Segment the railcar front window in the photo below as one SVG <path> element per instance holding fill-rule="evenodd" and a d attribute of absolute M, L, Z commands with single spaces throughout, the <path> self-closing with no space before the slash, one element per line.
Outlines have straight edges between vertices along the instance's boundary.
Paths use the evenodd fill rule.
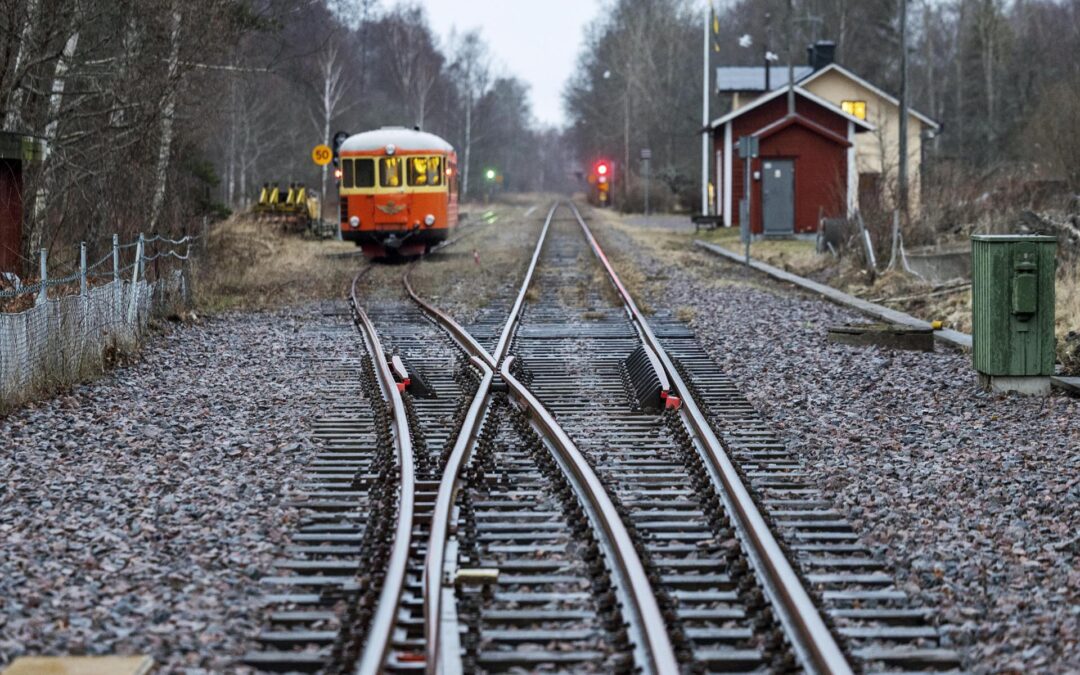
<path fill-rule="evenodd" d="M 341 186 L 346 189 L 354 187 L 354 160 L 346 158 L 340 160 L 342 176 L 341 174 Z"/>
<path fill-rule="evenodd" d="M 380 160 L 379 172 L 380 174 L 380 185 L 383 187 L 401 187 L 403 183 L 402 168 L 402 161 L 397 157 L 385 157 Z"/>
<path fill-rule="evenodd" d="M 409 185 L 414 186 L 437 186 L 442 184 L 442 158 L 437 156 L 432 157 L 412 157 L 408 159 L 408 177 Z"/>
<path fill-rule="evenodd" d="M 364 188 L 371 188 L 375 186 L 375 164 L 373 159 L 364 158 L 354 159 L 353 182 L 349 187 Z"/>

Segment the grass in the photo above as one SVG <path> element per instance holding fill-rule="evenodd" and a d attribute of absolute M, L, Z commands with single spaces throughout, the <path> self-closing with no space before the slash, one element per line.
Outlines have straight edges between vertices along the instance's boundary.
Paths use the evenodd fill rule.
<path fill-rule="evenodd" d="M 813 241 L 797 240 L 758 240 L 751 243 L 752 258 L 832 286 L 852 294 L 929 321 L 939 320 L 947 327 L 963 332 L 971 333 L 971 297 L 969 287 L 940 290 L 915 277 L 894 272 L 885 273 L 872 280 L 850 256 L 838 262 L 831 256 L 816 253 Z M 705 259 L 691 246 L 694 239 L 708 241 L 738 252 L 742 251 L 739 231 L 731 227 L 697 233 L 661 228 L 648 228 L 628 225 L 616 214 L 594 211 L 613 231 L 628 237 L 639 247 L 696 277 L 705 286 L 719 289 L 734 284 L 715 278 L 715 259 Z M 1080 373 L 1080 355 L 1073 356 L 1070 350 L 1078 350 L 1076 342 L 1066 343 L 1066 336 L 1071 332 L 1080 333 L 1080 265 L 1060 261 L 1056 287 L 1056 324 L 1059 358 L 1063 364 L 1077 363 L 1071 368 Z M 607 248 L 631 293 L 642 298 L 643 285 L 656 279 L 645 279 L 633 261 Z M 770 289 L 763 276 L 755 275 L 747 278 L 745 284 Z M 675 311 L 684 320 L 694 317 L 693 308 L 679 308 Z"/>
<path fill-rule="evenodd" d="M 814 241 L 803 239 L 759 239 L 751 242 L 750 247 L 751 258 L 800 275 L 809 275 L 823 270 L 833 264 L 830 256 L 817 253 Z M 691 240 L 695 238 L 717 244 L 733 251 L 740 252 L 744 251 L 738 228 L 718 228 L 713 230 L 696 233 L 686 239 Z"/>
<path fill-rule="evenodd" d="M 213 227 L 209 238 L 207 257 L 202 261 L 196 275 L 195 296 L 197 309 L 204 313 L 215 313 L 235 309 L 265 309 L 321 299 L 344 297 L 353 276 L 364 263 L 359 250 L 354 244 L 332 240 L 318 240 L 299 234 L 284 232 L 278 224 L 258 222 L 247 216 L 236 216 Z"/>
<path fill-rule="evenodd" d="M 497 301 L 511 299 L 529 261 L 544 214 L 537 208 L 527 219 L 521 216 L 533 202 L 520 205 L 500 204 L 477 206 L 481 213 L 491 210 L 496 212 L 496 219 L 489 223 L 476 217 L 470 219 L 461 232 L 469 232 L 467 238 L 431 257 L 415 268 L 409 277 L 416 293 L 445 309 L 452 309 L 456 319 L 466 323 L 474 319 L 480 309 Z M 536 300 L 540 291 L 534 287 L 529 289 L 526 298 Z"/>

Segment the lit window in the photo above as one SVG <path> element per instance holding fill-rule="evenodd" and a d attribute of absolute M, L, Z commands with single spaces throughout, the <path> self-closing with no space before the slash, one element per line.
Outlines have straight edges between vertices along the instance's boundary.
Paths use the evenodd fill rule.
<path fill-rule="evenodd" d="M 402 162 L 396 157 L 385 157 L 380 160 L 379 172 L 380 176 L 380 185 L 383 187 L 399 187 L 403 185 L 402 168 Z"/>
<path fill-rule="evenodd" d="M 410 186 L 437 186 L 442 184 L 442 158 L 437 156 L 432 157 L 410 157 L 408 160 L 408 181 Z"/>
<path fill-rule="evenodd" d="M 842 103 L 842 110 L 850 115 L 862 120 L 866 120 L 866 101 L 860 100 L 844 100 Z"/>

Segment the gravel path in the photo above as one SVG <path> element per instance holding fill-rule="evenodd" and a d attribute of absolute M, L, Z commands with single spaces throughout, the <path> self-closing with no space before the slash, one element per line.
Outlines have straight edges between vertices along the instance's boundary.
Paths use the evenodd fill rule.
<path fill-rule="evenodd" d="M 163 672 L 228 672 L 260 625 L 258 579 L 279 554 L 300 513 L 286 503 L 313 451 L 307 435 L 307 419 L 315 406 L 312 377 L 301 358 L 286 358 L 291 351 L 307 349 L 300 327 L 331 321 L 313 307 L 276 313 L 231 315 L 196 326 L 183 326 L 152 340 L 139 362 L 63 396 L 22 409 L 0 421 L 0 541 L 0 666 L 23 654 L 153 654 Z"/>
<path fill-rule="evenodd" d="M 1080 400 L 1058 394 L 1046 399 L 984 394 L 976 389 L 968 356 L 946 351 L 929 354 L 848 347 L 825 343 L 824 330 L 830 324 L 863 319 L 842 309 L 705 254 L 682 254 L 674 265 L 671 254 L 652 253 L 624 231 L 602 228 L 601 241 L 620 251 L 621 264 L 637 263 L 650 281 L 644 285 L 651 305 L 693 313 L 692 327 L 720 365 L 779 428 L 864 537 L 893 565 L 904 588 L 940 610 L 943 627 L 974 671 L 1078 672 L 1080 665 Z"/>

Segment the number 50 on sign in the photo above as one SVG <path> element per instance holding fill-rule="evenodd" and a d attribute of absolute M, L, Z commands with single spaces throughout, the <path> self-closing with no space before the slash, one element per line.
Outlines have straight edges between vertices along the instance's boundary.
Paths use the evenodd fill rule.
<path fill-rule="evenodd" d="M 333 153 L 330 147 L 324 144 L 319 144 L 312 151 L 311 156 L 314 163 L 319 166 L 324 166 L 330 163 L 333 157 Z"/>

